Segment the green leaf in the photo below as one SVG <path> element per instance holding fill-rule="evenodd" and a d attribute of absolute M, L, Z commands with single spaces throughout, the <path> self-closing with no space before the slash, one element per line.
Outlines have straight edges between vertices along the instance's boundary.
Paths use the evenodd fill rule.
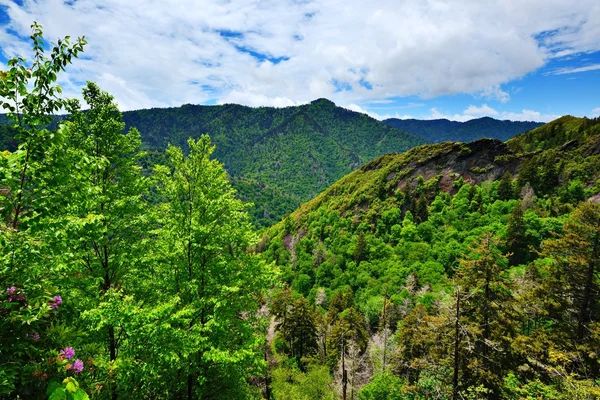
<path fill-rule="evenodd" d="M 76 392 L 74 393 L 73 398 L 75 400 L 89 400 L 89 396 L 88 395 L 84 390 L 80 389 Z"/>
<path fill-rule="evenodd" d="M 75 393 L 78 390 L 75 384 L 71 381 L 69 381 L 66 386 L 66 390 L 71 393 Z"/>
<path fill-rule="evenodd" d="M 64 388 L 60 388 L 60 387 L 55 390 L 52 393 L 49 398 L 49 400 L 66 400 L 67 398 L 66 392 Z"/>
<path fill-rule="evenodd" d="M 61 387 L 61 385 L 56 381 L 51 381 L 48 388 L 46 392 L 47 395 L 51 395 L 56 389 Z"/>

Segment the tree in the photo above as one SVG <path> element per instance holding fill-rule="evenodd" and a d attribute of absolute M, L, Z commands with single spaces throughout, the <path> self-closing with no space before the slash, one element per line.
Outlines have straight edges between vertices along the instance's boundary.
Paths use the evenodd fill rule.
<path fill-rule="evenodd" d="M 388 372 L 384 372 L 374 376 L 370 383 L 364 386 L 359 393 L 359 400 L 402 400 L 406 398 L 402 390 L 404 382 L 399 378 Z"/>
<path fill-rule="evenodd" d="M 62 310 L 63 283 L 55 277 L 63 269 L 66 254 L 54 245 L 64 237 L 65 225 L 53 223 L 46 208 L 54 209 L 51 203 L 56 197 L 47 196 L 47 191 L 58 172 L 53 170 L 53 159 L 47 155 L 60 145 L 61 136 L 48 128 L 52 114 L 67 107 L 67 101 L 60 97 L 62 90 L 56 81 L 68 64 L 81 53 L 86 42 L 82 36 L 71 45 L 69 36 L 52 44 L 49 56 L 45 50 L 47 45 L 40 25 L 34 22 L 32 26 L 33 60 L 29 64 L 23 57 L 14 57 L 7 61 L 8 70 L 0 72 L 0 106 L 9 113 L 10 132 L 14 132 L 18 148 L 10 153 L 3 153 L 0 166 L 0 286 L 3 292 L 0 306 L 0 397 L 29 397 L 41 395 L 46 389 L 30 379 L 38 361 L 48 355 L 54 343 L 43 336 L 53 320 Z"/>
<path fill-rule="evenodd" d="M 454 366 L 463 366 L 461 381 L 464 388 L 482 385 L 493 392 L 493 398 L 498 398 L 504 372 L 511 367 L 511 339 L 515 334 L 515 317 L 512 305 L 512 284 L 506 268 L 506 257 L 499 252 L 499 239 L 490 233 L 485 233 L 469 250 L 468 255 L 461 260 L 456 275 L 457 299 L 456 304 L 457 324 L 466 334 L 465 339 L 470 341 L 471 345 L 467 346 L 463 343 L 457 343 L 459 356 L 462 360 Z"/>
<path fill-rule="evenodd" d="M 429 216 L 428 206 L 426 198 L 422 195 L 417 202 L 415 218 L 418 223 L 426 222 Z"/>
<path fill-rule="evenodd" d="M 349 382 L 348 375 L 348 367 L 350 367 L 351 377 L 358 372 L 359 366 L 359 358 L 363 356 L 367 347 L 369 340 L 368 327 L 364 317 L 356 308 L 352 307 L 343 311 L 333 325 L 328 340 L 328 348 L 329 366 L 333 369 L 339 365 L 341 378 L 342 390 L 345 395 L 347 392 L 347 386 Z M 351 391 L 355 387 L 352 384 Z"/>
<path fill-rule="evenodd" d="M 163 371 L 174 379 L 185 374 L 184 385 L 179 386 L 179 397 L 196 398 L 231 398 L 233 388 L 244 388 L 252 368 L 258 372 L 263 365 L 259 344 L 265 343 L 260 338 L 258 307 L 270 283 L 267 267 L 247 250 L 258 242 L 247 215 L 247 205 L 236 198 L 236 193 L 228 181 L 224 166 L 211 158 L 214 149 L 207 134 L 196 140 L 188 139 L 189 155 L 185 156 L 181 149 L 173 146 L 168 147 L 169 165 L 156 167 L 156 180 L 160 193 L 166 201 L 158 206 L 156 214 L 160 227 L 156 232 L 159 243 L 160 289 L 163 296 L 180 298 L 178 309 L 181 319 L 179 328 L 186 331 L 177 356 L 180 360 L 177 372 Z"/>
<path fill-rule="evenodd" d="M 441 316 L 429 315 L 426 307 L 422 304 L 417 304 L 400 323 L 396 334 L 397 340 L 397 348 L 394 359 L 394 370 L 409 383 L 413 384 L 417 382 L 422 371 L 432 367 L 441 360 L 439 349 L 439 345 L 445 332 L 442 328 L 443 322 Z"/>
<path fill-rule="evenodd" d="M 303 296 L 291 301 L 287 308 L 285 315 L 280 320 L 277 327 L 283 339 L 287 345 L 286 351 L 288 355 L 295 358 L 301 370 L 305 373 L 305 368 L 306 364 L 303 359 L 307 356 L 315 354 L 318 348 L 317 341 L 317 332 L 314 311 Z"/>
<path fill-rule="evenodd" d="M 564 233 L 553 239 L 549 239 L 542 244 L 542 265 L 538 280 L 537 297 L 541 302 L 548 319 L 555 324 L 555 328 L 547 332 L 557 348 L 569 361 L 568 369 L 582 376 L 597 376 L 600 369 L 594 358 L 595 351 L 600 345 L 600 328 L 598 324 L 600 316 L 600 205 L 592 202 L 582 202 L 574 211 L 571 219 L 565 222 L 563 229 Z"/>
<path fill-rule="evenodd" d="M 85 286 L 77 285 L 72 289 L 88 302 L 88 308 L 101 310 L 107 301 L 120 301 L 113 296 L 106 296 L 110 290 L 119 291 L 124 294 L 131 294 L 144 268 L 140 268 L 141 255 L 145 253 L 141 246 L 147 224 L 143 194 L 147 186 L 137 162 L 141 156 L 141 141 L 139 132 L 133 128 L 124 133 L 125 125 L 113 97 L 99 88 L 96 84 L 89 82 L 83 90 L 83 97 L 89 108 L 84 112 L 78 109 L 77 104 L 72 105 L 73 113 L 63 128 L 67 137 L 67 146 L 79 152 L 85 161 L 81 166 L 84 179 L 70 179 L 61 190 L 65 193 L 77 193 L 77 198 L 65 212 L 63 217 L 70 222 L 69 236 L 74 250 L 73 273 L 86 278 Z M 106 318 L 97 326 L 106 337 L 106 348 L 110 368 L 115 368 L 121 340 L 127 333 L 123 328 Z M 117 397 L 117 389 L 113 380 L 111 387 L 113 399 Z"/>
<path fill-rule="evenodd" d="M 497 190 L 499 200 L 505 200 L 503 201 L 509 200 L 514 198 L 514 190 L 512 182 L 512 176 L 508 170 L 503 175 Z"/>
<path fill-rule="evenodd" d="M 362 261 L 366 260 L 368 256 L 368 249 L 366 240 L 364 232 L 360 230 L 357 237 L 354 252 L 354 261 L 358 264 Z"/>

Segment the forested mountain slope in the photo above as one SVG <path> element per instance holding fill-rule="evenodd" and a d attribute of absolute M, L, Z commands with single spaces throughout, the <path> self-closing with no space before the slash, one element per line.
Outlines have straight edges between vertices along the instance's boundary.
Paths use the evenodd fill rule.
<path fill-rule="evenodd" d="M 489 138 L 503 140 L 507 140 L 514 136 L 528 131 L 543 125 L 542 123 L 526 121 L 525 122 L 504 120 L 499 120 L 488 117 L 474 119 L 464 122 L 452 121 L 445 119 L 430 120 L 402 119 L 393 118 L 382 121 L 386 125 L 402 130 L 419 137 L 426 141 L 435 143 L 447 141 L 453 141 L 468 142 L 484 138 Z"/>
<path fill-rule="evenodd" d="M 600 121 L 565 117 L 506 143 L 486 138 L 472 143 L 444 143 L 419 146 L 402 154 L 383 155 L 346 176 L 266 232 L 258 249 L 266 260 L 278 264 L 285 286 L 271 300 L 278 328 L 274 341 L 273 386 L 281 399 L 295 390 L 309 390 L 301 383 L 324 366 L 332 372 L 329 379 L 321 380 L 323 390 L 358 392 L 361 399 L 378 399 L 381 393 L 396 393 L 390 398 L 595 399 L 600 392 L 595 380 L 600 378 L 600 366 L 596 356 L 600 335 L 600 203 Z M 294 377 L 294 384 L 283 384 Z"/>
<path fill-rule="evenodd" d="M 125 112 L 123 118 L 127 128 L 136 127 L 140 132 L 144 147 L 149 153 L 144 162 L 150 164 L 163 159 L 162 152 L 169 144 L 185 147 L 188 137 L 198 138 L 202 134 L 208 133 L 216 147 L 214 157 L 223 163 L 241 198 L 256 204 L 251 212 L 257 225 L 264 226 L 276 222 L 303 202 L 309 200 L 340 178 L 375 157 L 392 152 L 401 152 L 423 143 L 421 139 L 385 125 L 367 115 L 344 109 L 325 99 L 320 99 L 303 106 L 281 108 L 265 107 L 254 108 L 232 104 L 216 106 L 185 105 L 177 108 L 159 108 Z M 10 133 L 0 131 L 0 144 L 7 148 L 14 148 L 15 142 L 9 141 Z"/>
<path fill-rule="evenodd" d="M 424 141 L 395 129 L 387 127 L 365 115 L 344 109 L 325 99 L 320 99 L 303 106 L 280 108 L 264 107 L 254 108 L 231 104 L 219 106 L 186 105 L 178 108 L 142 110 L 124 113 L 124 122 L 140 130 L 143 142 L 151 149 L 162 149 L 169 143 L 185 146 L 186 137 L 207 133 L 216 147 L 215 158 L 224 163 L 225 167 L 243 198 L 256 204 L 254 215 L 265 224 L 279 220 L 284 213 L 292 211 L 300 202 L 308 200 L 346 174 L 374 157 L 391 152 L 402 152 Z M 269 196 L 262 196 L 265 190 L 270 190 Z"/>

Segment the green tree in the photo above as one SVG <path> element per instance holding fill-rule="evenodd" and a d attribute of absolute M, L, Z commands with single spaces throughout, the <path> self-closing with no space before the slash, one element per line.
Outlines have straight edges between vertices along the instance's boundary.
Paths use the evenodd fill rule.
<path fill-rule="evenodd" d="M 426 198 L 422 195 L 417 202 L 415 218 L 418 223 L 426 222 L 429 216 L 428 205 Z"/>
<path fill-rule="evenodd" d="M 499 199 L 504 201 L 509 200 L 514 198 L 514 190 L 512 180 L 512 176 L 508 170 L 503 175 L 498 187 L 497 191 Z"/>
<path fill-rule="evenodd" d="M 59 307 L 59 294 L 66 297 L 56 277 L 63 270 L 66 254 L 52 245 L 64 238 L 65 226 L 53 223 L 47 214 L 47 208 L 54 209 L 51 203 L 54 198 L 47 193 L 55 178 L 52 159 L 48 156 L 60 143 L 60 136 L 48 128 L 52 114 L 66 108 L 68 102 L 59 96 L 62 90 L 56 81 L 65 68 L 83 49 L 86 42 L 83 37 L 71 44 L 68 36 L 52 44 L 49 56 L 45 50 L 47 46 L 40 25 L 34 22 L 32 26 L 33 60 L 29 64 L 22 56 L 7 60 L 8 69 L 0 72 L 0 106 L 9 113 L 10 129 L 19 145 L 15 151 L 3 154 L 0 164 L 0 284 L 3 292 L 0 307 L 0 397 L 36 397 L 45 391 L 45 383 L 36 383 L 31 377 L 39 367 L 37 363 L 55 349 L 55 342 L 45 337 L 53 318 L 65 307 Z"/>
<path fill-rule="evenodd" d="M 402 400 L 406 398 L 402 390 L 404 382 L 399 378 L 388 372 L 384 372 L 384 373 L 376 375 L 372 378 L 371 382 L 364 386 L 359 393 L 359 400 Z"/>
<path fill-rule="evenodd" d="M 456 309 L 459 324 L 467 335 L 458 344 L 460 361 L 457 365 L 462 367 L 461 385 L 466 388 L 482 385 L 493 392 L 493 398 L 498 398 L 504 372 L 512 366 L 511 338 L 515 336 L 516 324 L 516 317 L 513 310 L 512 283 L 508 274 L 506 257 L 499 252 L 499 239 L 490 233 L 484 233 L 480 239 L 469 248 L 469 253 L 461 260 L 456 275 L 456 286 L 460 292 L 457 296 Z"/>
<path fill-rule="evenodd" d="M 91 314 L 110 306 L 106 302 L 121 301 L 119 296 L 106 296 L 109 291 L 117 291 L 125 295 L 131 294 L 143 276 L 144 269 L 140 264 L 144 251 L 142 238 L 148 225 L 146 221 L 146 204 L 142 196 L 147 186 L 137 162 L 141 156 L 141 142 L 139 132 L 134 128 L 124 133 L 125 125 L 113 97 L 99 88 L 96 84 L 88 82 L 83 91 L 83 97 L 89 108 L 84 112 L 74 105 L 72 114 L 64 125 L 68 147 L 79 152 L 84 161 L 81 165 L 81 175 L 74 177 L 62 188 L 62 192 L 75 194 L 76 198 L 62 217 L 69 222 L 69 236 L 73 252 L 73 274 L 78 276 L 78 283 L 71 289 L 82 299 L 82 304 Z M 122 338 L 127 335 L 118 313 L 104 316 L 96 327 L 104 337 L 109 369 L 119 371 L 116 362 Z M 119 393 L 113 372 L 105 377 L 111 381 L 112 398 L 116 398 Z"/>
<path fill-rule="evenodd" d="M 562 234 L 556 238 L 545 241 L 542 246 L 542 254 L 541 271 L 538 277 L 537 296 L 548 319 L 555 327 L 550 330 L 541 329 L 536 335 L 550 335 L 558 354 L 563 354 L 569 370 L 581 376 L 598 376 L 600 369 L 594 355 L 596 350 L 600 345 L 600 328 L 599 324 L 600 298 L 600 204 L 584 202 L 577 207 L 572 216 L 564 225 Z"/>
<path fill-rule="evenodd" d="M 286 350 L 288 355 L 295 358 L 301 370 L 304 372 L 306 364 L 304 358 L 317 352 L 317 331 L 315 319 L 315 310 L 311 308 L 307 301 L 304 297 L 300 297 L 291 301 L 285 311 L 285 314 L 281 315 L 277 328 L 286 344 L 287 344 Z"/>
<path fill-rule="evenodd" d="M 186 329 L 178 355 L 178 368 L 167 375 L 177 383 L 177 377 L 185 377 L 183 385 L 176 386 L 178 397 L 215 399 L 235 397 L 234 389 L 247 388 L 247 381 L 252 370 L 259 372 L 263 365 L 260 349 L 264 340 L 258 327 L 260 319 L 256 311 L 270 283 L 267 267 L 247 250 L 258 242 L 246 213 L 247 206 L 236 198 L 236 193 L 228 181 L 223 165 L 211 158 L 214 149 L 208 136 L 204 135 L 197 140 L 188 140 L 190 152 L 186 157 L 180 148 L 170 146 L 167 152 L 170 158 L 169 165 L 156 167 L 156 179 L 160 193 L 166 201 L 158 206 L 157 217 L 160 228 L 156 231 L 160 247 L 158 256 L 161 277 L 159 290 L 168 297 L 175 296 L 179 299 L 180 329 Z"/>

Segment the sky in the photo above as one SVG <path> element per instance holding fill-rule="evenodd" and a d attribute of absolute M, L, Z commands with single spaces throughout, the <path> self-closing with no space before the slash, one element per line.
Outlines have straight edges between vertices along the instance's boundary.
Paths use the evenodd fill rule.
<path fill-rule="evenodd" d="M 0 0 L 0 68 L 5 68 L 7 59 L 19 55 L 31 58 L 30 25 L 35 20 L 43 25 L 44 35 L 50 42 L 64 36 L 85 36 L 88 43 L 81 57 L 68 67 L 60 82 L 66 95 L 78 98 L 85 81 L 94 81 L 115 96 L 122 110 L 195 104 L 237 103 L 252 106 L 287 106 L 304 104 L 318 98 L 328 98 L 340 106 L 379 118 L 449 119 L 463 121 L 488 115 L 498 119 L 549 121 L 563 115 L 600 116 L 600 0 L 587 0 L 275 0 Z"/>

